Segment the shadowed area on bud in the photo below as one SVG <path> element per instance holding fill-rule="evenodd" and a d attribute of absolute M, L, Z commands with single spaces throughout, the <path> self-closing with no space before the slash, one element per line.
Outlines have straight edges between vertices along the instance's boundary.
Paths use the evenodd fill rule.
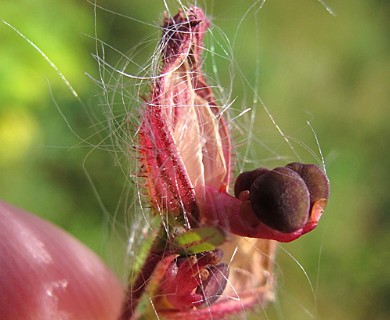
<path fill-rule="evenodd" d="M 228 264 L 222 263 L 215 266 L 211 266 L 207 268 L 209 275 L 207 279 L 196 289 L 196 293 L 203 295 L 206 305 L 210 305 L 216 301 L 220 297 L 226 286 L 229 272 Z"/>

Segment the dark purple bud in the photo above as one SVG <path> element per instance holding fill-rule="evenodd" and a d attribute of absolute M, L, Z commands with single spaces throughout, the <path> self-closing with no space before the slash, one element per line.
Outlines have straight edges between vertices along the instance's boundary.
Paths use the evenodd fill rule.
<path fill-rule="evenodd" d="M 267 173 L 261 175 L 254 181 L 250 190 L 250 201 L 254 213 L 260 221 L 272 228 L 283 233 L 290 233 L 298 230 L 304 226 L 308 219 L 310 210 L 310 198 L 308 189 L 304 180 L 300 177 L 298 173 L 291 169 L 284 167 L 280 167 L 272 170 Z"/>
<path fill-rule="evenodd" d="M 316 165 L 312 164 L 306 164 L 295 162 L 285 166 L 291 169 L 298 173 L 299 175 L 305 182 L 310 194 L 310 200 L 311 204 L 312 204 L 320 199 L 329 199 L 329 181 L 327 177 L 320 167 Z"/>
<path fill-rule="evenodd" d="M 206 305 L 210 305 L 214 303 L 220 296 L 224 290 L 226 286 L 228 278 L 229 273 L 229 269 L 228 265 L 224 263 L 221 263 L 215 266 L 208 266 L 206 270 L 209 272 L 209 277 L 205 280 L 197 287 L 196 292 L 197 294 L 201 294 L 204 298 L 204 302 Z"/>
<path fill-rule="evenodd" d="M 237 178 L 235 182 L 234 189 L 234 193 L 236 198 L 239 198 L 239 194 L 243 191 L 247 190 L 251 190 L 250 189 L 253 183 L 259 176 L 264 174 L 270 171 L 269 169 L 263 168 L 259 168 L 254 170 L 241 173 Z"/>

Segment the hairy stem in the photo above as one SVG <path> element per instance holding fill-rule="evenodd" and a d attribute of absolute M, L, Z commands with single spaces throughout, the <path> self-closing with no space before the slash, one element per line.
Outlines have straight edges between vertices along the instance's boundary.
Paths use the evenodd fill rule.
<path fill-rule="evenodd" d="M 128 320 L 132 318 L 139 303 L 140 299 L 144 292 L 159 262 L 163 259 L 164 253 L 162 252 L 156 251 L 154 246 L 153 246 L 140 271 L 135 281 L 129 283 L 126 294 L 125 298 L 122 305 L 122 309 L 118 320 Z"/>

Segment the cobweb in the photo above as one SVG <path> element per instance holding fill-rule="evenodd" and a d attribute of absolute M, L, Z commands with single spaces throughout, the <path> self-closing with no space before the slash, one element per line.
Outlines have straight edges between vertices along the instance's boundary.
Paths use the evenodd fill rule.
<path fill-rule="evenodd" d="M 120 227 L 128 235 L 127 248 L 122 271 L 126 279 L 130 273 L 130 279 L 134 278 L 140 267 L 151 242 L 143 240 L 156 238 L 161 219 L 168 231 L 168 219 L 153 214 L 144 185 L 144 177 L 139 174 L 141 165 L 138 150 L 139 144 L 137 136 L 141 116 L 150 92 L 151 82 L 160 76 L 161 56 L 163 45 L 160 41 L 162 15 L 153 17 L 150 21 L 128 12 L 118 12 L 95 3 L 94 7 L 96 24 L 95 29 L 96 52 L 94 56 L 97 62 L 100 76 L 93 79 L 101 89 L 101 99 L 106 119 L 103 125 L 108 133 L 109 144 L 115 148 L 114 155 L 116 164 L 120 166 L 127 179 L 123 194 L 122 209 L 125 213 L 125 218 L 119 223 L 114 217 L 111 222 L 115 233 Z M 277 113 L 262 100 L 260 93 L 261 72 L 263 63 L 260 50 L 262 33 L 259 22 L 266 1 L 253 1 L 247 4 L 239 14 L 231 18 L 228 11 L 220 12 L 220 6 L 213 2 L 199 1 L 156 1 L 159 7 L 170 16 L 176 14 L 178 7 L 185 11 L 192 5 L 202 7 L 210 18 L 213 26 L 206 36 L 203 51 L 203 67 L 208 85 L 212 87 L 216 100 L 227 120 L 234 145 L 234 154 L 233 177 L 244 170 L 264 166 L 268 167 L 294 161 L 302 161 L 303 153 L 309 154 L 312 159 L 324 167 L 324 162 L 317 137 L 308 120 L 302 122 L 307 134 L 307 127 L 318 148 L 316 152 L 307 142 L 286 134 L 277 119 Z M 124 52 L 110 44 L 110 39 L 103 40 L 98 31 L 99 17 L 102 13 L 127 21 L 129 31 L 140 27 L 147 31 L 135 46 Z M 240 39 L 248 28 L 255 28 L 255 38 L 249 40 L 257 45 L 248 46 L 252 60 L 249 76 L 240 66 L 246 40 Z M 304 268 L 286 249 L 282 249 L 303 272 L 313 299 L 313 307 L 300 306 L 311 320 L 316 318 L 316 294 L 310 279 Z M 220 26 L 226 20 L 235 25 L 235 30 L 229 34 Z M 238 244 L 227 259 L 231 262 L 241 254 Z M 276 302 L 275 307 L 278 317 L 284 318 L 280 303 Z M 250 318 L 251 313 L 244 311 L 236 317 L 242 319 Z M 268 311 L 260 308 L 257 314 L 261 314 L 265 319 L 269 318 Z M 232 299 L 241 299 L 232 286 Z M 283 267 L 277 264 L 275 272 L 283 274 Z M 333 12 L 324 2 L 320 1 L 331 14 Z M 156 318 L 160 318 L 156 310 Z"/>
<path fill-rule="evenodd" d="M 278 121 L 278 112 L 261 99 L 262 66 L 265 62 L 261 57 L 262 33 L 259 22 L 262 16 L 263 7 L 273 3 L 263 0 L 246 2 L 240 9 L 223 7 L 215 1 L 204 1 L 156 0 L 152 3 L 158 8 L 159 16 L 146 17 L 130 12 L 118 12 L 108 6 L 91 1 L 95 17 L 95 51 L 93 55 L 98 67 L 98 76 L 89 75 L 100 89 L 99 104 L 97 110 L 102 110 L 104 117 L 97 116 L 96 135 L 103 137 L 100 143 L 91 145 L 91 150 L 102 149 L 112 153 L 115 166 L 119 167 L 125 181 L 116 212 L 107 214 L 108 222 L 114 241 L 124 240 L 122 234 L 126 236 L 126 251 L 117 272 L 123 275 L 123 280 L 133 279 L 141 266 L 153 239 L 157 236 L 161 217 L 154 215 L 147 199 L 147 193 L 144 187 L 144 177 L 139 175 L 141 165 L 138 151 L 138 129 L 140 125 L 140 119 L 148 97 L 152 80 L 159 76 L 162 48 L 160 40 L 161 34 L 160 24 L 163 10 L 171 17 L 181 8 L 185 11 L 192 5 L 201 7 L 212 22 L 212 27 L 206 36 L 203 51 L 204 71 L 208 85 L 212 87 L 216 100 L 227 120 L 234 146 L 234 154 L 233 177 L 245 170 L 263 166 L 281 165 L 293 161 L 301 161 L 303 156 L 309 155 L 316 162 L 325 167 L 323 158 L 317 137 L 309 121 L 302 120 L 302 125 L 315 141 L 315 148 L 308 145 L 306 140 L 301 140 L 284 132 L 283 127 Z M 121 26 L 128 24 L 129 34 L 138 30 L 137 43 L 128 50 L 126 44 L 122 44 L 119 48 L 99 32 L 102 16 L 108 16 L 120 21 Z M 298 298 L 294 299 L 294 292 L 287 292 L 292 300 L 303 309 L 310 319 L 316 319 L 316 295 L 315 290 L 304 268 L 287 249 L 282 248 L 282 252 L 289 256 L 295 265 L 301 269 L 314 302 L 312 306 L 301 305 Z M 14 29 L 32 45 L 55 70 L 75 97 L 79 99 L 76 91 L 61 72 L 47 56 L 32 42 Z M 267 310 L 260 308 L 253 313 L 244 311 L 235 317 L 242 319 L 257 318 L 259 314 L 265 319 L 274 318 Z M 256 44 L 250 46 L 251 67 L 244 70 L 241 66 L 246 41 Z M 275 318 L 287 318 L 278 300 L 275 304 Z M 241 254 L 238 244 L 227 258 L 230 263 Z M 242 40 L 246 30 L 255 29 L 255 38 Z M 276 272 L 283 279 L 283 265 L 276 264 Z M 235 288 L 231 286 L 231 295 L 232 299 L 240 299 Z M 318 1 L 332 14 L 332 10 L 322 1 Z M 233 9 L 240 11 L 232 18 L 230 14 Z M 227 31 L 221 25 L 235 25 Z M 85 169 L 93 184 L 93 174 Z M 88 140 L 80 137 L 80 141 L 89 144 Z M 160 316 L 155 309 L 156 320 Z M 95 190 L 99 200 L 99 190 Z"/>

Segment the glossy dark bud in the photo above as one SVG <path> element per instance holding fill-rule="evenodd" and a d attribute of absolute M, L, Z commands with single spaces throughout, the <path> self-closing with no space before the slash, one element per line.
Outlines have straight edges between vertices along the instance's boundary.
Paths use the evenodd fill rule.
<path fill-rule="evenodd" d="M 204 303 L 207 305 L 211 305 L 220 297 L 224 290 L 226 286 L 229 274 L 229 269 L 228 265 L 224 263 L 219 264 L 214 266 L 210 266 L 206 269 L 209 273 L 208 279 L 204 280 L 201 285 L 196 288 L 196 293 L 201 294 L 204 298 Z"/>
<path fill-rule="evenodd" d="M 234 194 L 236 198 L 239 198 L 239 194 L 243 191 L 247 190 L 251 190 L 250 189 L 253 183 L 259 176 L 269 172 L 271 170 L 264 168 L 259 168 L 254 170 L 241 173 L 237 178 L 234 185 Z"/>
<path fill-rule="evenodd" d="M 310 194 L 305 182 L 296 171 L 285 167 L 280 167 L 270 171 L 257 177 L 250 188 L 250 200 L 253 212 L 260 221 L 272 228 L 283 233 L 291 233 L 303 227 L 308 220 L 310 209 Z"/>
<path fill-rule="evenodd" d="M 286 167 L 291 169 L 298 173 L 300 177 L 304 180 L 310 194 L 310 200 L 311 204 L 312 204 L 320 199 L 329 199 L 329 181 L 326 175 L 319 166 L 312 164 L 306 164 L 296 162 L 286 165 Z"/>

